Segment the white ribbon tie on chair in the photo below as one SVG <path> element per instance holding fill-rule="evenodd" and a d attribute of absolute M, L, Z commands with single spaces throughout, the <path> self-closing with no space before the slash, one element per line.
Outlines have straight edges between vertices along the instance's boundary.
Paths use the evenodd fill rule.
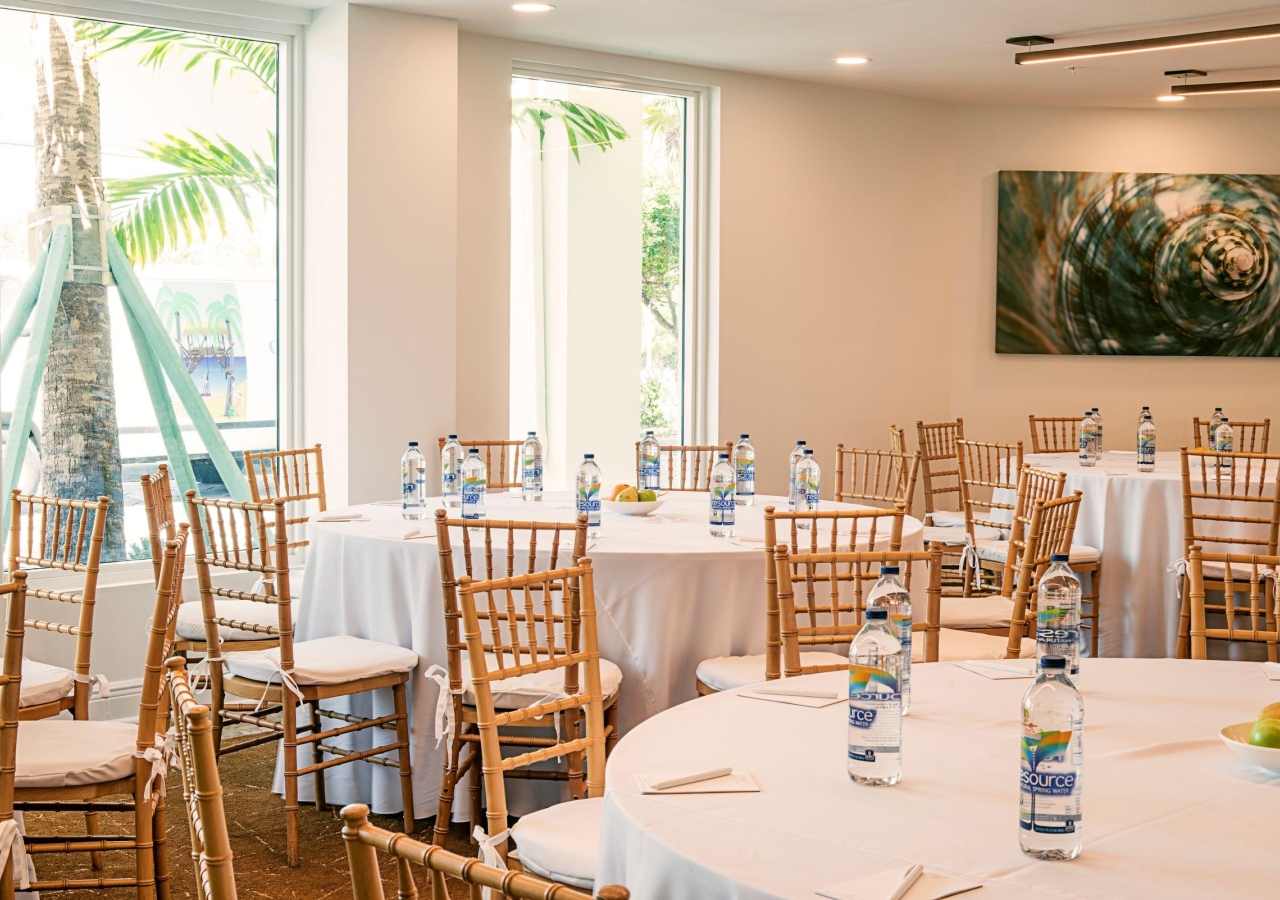
<path fill-rule="evenodd" d="M 165 795 L 167 769 L 174 757 L 174 746 L 175 732 L 171 729 L 167 734 L 156 733 L 154 737 L 154 746 L 141 752 L 135 751 L 133 757 L 150 761 L 152 768 L 144 789 L 144 794 L 153 801 L 158 797 Z M 154 783 L 159 780 L 159 787 L 154 789 Z"/>
<path fill-rule="evenodd" d="M 304 697 L 295 679 L 288 673 L 284 671 L 278 662 L 267 655 L 266 660 L 276 671 L 281 677 L 282 684 L 301 701 Z M 264 691 L 255 708 L 255 712 L 260 711 L 268 696 L 270 687 L 273 683 L 274 676 L 269 676 L 265 684 Z"/>
<path fill-rule="evenodd" d="M 506 863 L 496 847 L 508 840 L 510 834 L 509 830 L 505 830 L 492 837 L 487 836 L 485 832 L 480 826 L 476 826 L 473 831 L 473 837 L 479 845 L 480 857 L 484 864 L 504 871 L 508 868 Z M 499 900 L 500 893 L 489 888 L 484 888 L 484 900 Z"/>
<path fill-rule="evenodd" d="M 84 675 L 77 673 L 73 673 L 74 682 L 90 685 L 91 692 L 96 685 L 99 697 L 106 703 L 106 718 L 111 720 L 110 699 L 110 683 L 106 676 L 101 674 L 95 675 Z"/>
<path fill-rule="evenodd" d="M 437 738 L 436 747 L 440 746 L 442 740 L 446 739 L 451 747 L 456 725 L 451 697 L 455 693 L 460 696 L 463 692 L 461 688 L 457 692 L 451 691 L 447 676 L 447 670 L 438 665 L 433 665 L 424 673 L 425 677 L 436 683 L 439 689 L 437 704 L 435 714 L 435 733 Z"/>
<path fill-rule="evenodd" d="M 12 860 L 12 869 L 20 888 L 26 891 L 30 886 L 28 863 L 22 834 L 18 824 L 14 819 L 0 821 L 0 870 L 7 862 Z"/>
<path fill-rule="evenodd" d="M 965 543 L 961 551 L 959 566 L 961 573 L 966 567 L 973 568 L 977 581 L 976 587 L 980 592 L 982 588 L 982 572 L 978 556 L 972 535 L 965 533 Z"/>
<path fill-rule="evenodd" d="M 227 665 L 223 657 L 206 655 L 188 670 L 189 685 L 193 691 L 203 690 L 209 687 L 211 682 L 211 664 L 216 663 L 223 668 Z"/>

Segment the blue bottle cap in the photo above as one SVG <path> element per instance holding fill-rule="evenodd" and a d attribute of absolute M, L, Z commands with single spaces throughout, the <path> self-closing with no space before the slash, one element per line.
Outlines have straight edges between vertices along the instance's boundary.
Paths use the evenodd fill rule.
<path fill-rule="evenodd" d="M 531 437 L 536 436 L 536 431 L 527 431 L 527 435 Z"/>
<path fill-rule="evenodd" d="M 891 575 L 898 575 L 900 570 L 898 566 L 882 565 L 880 569 L 880 576 Z"/>
<path fill-rule="evenodd" d="M 455 440 L 457 439 L 457 435 L 455 434 L 451 434 L 447 436 L 449 440 Z"/>
<path fill-rule="evenodd" d="M 811 456 L 813 452 L 812 450 L 806 447 L 804 450 L 804 455 L 807 456 Z"/>
<path fill-rule="evenodd" d="M 806 445 L 806 441 L 802 440 L 798 440 L 797 445 L 798 447 L 802 447 Z"/>
<path fill-rule="evenodd" d="M 416 441 L 410 441 L 408 444 L 409 447 L 416 447 L 418 446 L 418 442 Z"/>
<path fill-rule="evenodd" d="M 1069 562 L 1069 554 L 1056 553 L 1051 555 L 1051 562 L 1060 562 L 1065 563 Z"/>
<path fill-rule="evenodd" d="M 469 449 L 469 454 L 476 455 L 478 455 L 478 448 L 473 447 Z"/>
<path fill-rule="evenodd" d="M 722 460 L 727 460 L 730 455 L 726 452 L 722 452 L 718 454 L 718 458 Z"/>
<path fill-rule="evenodd" d="M 594 460 L 594 453 L 584 453 L 584 460 Z"/>
<path fill-rule="evenodd" d="M 740 439 L 749 439 L 749 434 L 740 434 Z"/>
<path fill-rule="evenodd" d="M 876 607 L 865 610 L 866 617 L 869 621 L 886 620 L 888 616 L 888 610 L 883 607 Z"/>
<path fill-rule="evenodd" d="M 1059 655 L 1049 655 L 1041 658 L 1041 668 L 1049 670 L 1065 670 L 1067 661 L 1065 656 Z"/>

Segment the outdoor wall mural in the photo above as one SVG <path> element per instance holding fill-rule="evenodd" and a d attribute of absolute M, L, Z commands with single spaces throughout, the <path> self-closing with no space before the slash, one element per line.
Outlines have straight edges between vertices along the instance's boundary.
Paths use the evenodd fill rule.
<path fill-rule="evenodd" d="M 999 172 L 996 349 L 998 353 L 1103 355 L 1280 356 L 1280 175 L 1194 175 L 1019 171 Z"/>

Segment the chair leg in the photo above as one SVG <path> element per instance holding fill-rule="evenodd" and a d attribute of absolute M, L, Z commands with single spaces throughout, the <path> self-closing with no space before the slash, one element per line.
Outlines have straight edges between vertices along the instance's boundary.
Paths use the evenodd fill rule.
<path fill-rule="evenodd" d="M 154 812 L 148 799 L 143 796 L 144 779 L 139 776 L 134 794 L 135 842 L 135 860 L 136 892 L 139 900 L 155 900 L 156 896 L 155 869 Z"/>
<path fill-rule="evenodd" d="M 1181 605 L 1175 656 L 1179 659 L 1187 659 L 1189 654 L 1190 634 L 1190 602 L 1189 579 L 1186 575 L 1180 578 L 1181 596 Z"/>
<path fill-rule="evenodd" d="M 170 896 L 170 878 L 167 860 L 167 819 L 164 793 L 158 798 L 156 809 L 153 818 L 154 864 L 157 900 L 167 900 Z"/>
<path fill-rule="evenodd" d="M 298 867 L 300 863 L 298 812 L 299 810 L 297 764 L 297 705 L 294 697 L 286 687 L 282 687 L 283 763 L 284 768 L 287 864 L 291 867 Z"/>
<path fill-rule="evenodd" d="M 585 780 L 582 767 L 583 755 L 580 751 L 567 754 L 567 771 L 571 800 L 578 800 L 585 798 Z M 578 709 L 565 710 L 565 726 L 567 739 L 572 740 L 577 739 L 580 735 L 582 717 Z"/>
<path fill-rule="evenodd" d="M 434 826 L 432 843 L 438 846 L 444 846 L 449 830 L 462 745 L 461 735 L 462 723 L 458 722 L 451 744 L 446 750 L 437 815 Z"/>
<path fill-rule="evenodd" d="M 470 788 L 471 798 L 471 813 L 468 834 L 472 835 L 477 824 L 485 822 L 482 804 L 482 776 L 481 751 L 479 742 L 471 743 L 472 753 L 474 757 L 470 772 L 471 784 Z M 472 843 L 476 843 L 474 837 L 469 837 Z"/>
<path fill-rule="evenodd" d="M 406 835 L 414 834 L 415 816 L 412 782 L 411 750 L 410 746 L 411 734 L 407 712 L 406 685 L 402 683 L 392 686 L 396 717 L 396 732 L 399 745 L 398 756 L 405 830 Z"/>
<path fill-rule="evenodd" d="M 324 770 L 320 769 L 314 772 L 312 776 L 315 801 L 315 808 L 319 811 L 323 810 L 326 804 L 325 797 Z M 320 722 L 319 705 L 318 701 L 308 701 L 308 710 L 313 734 L 320 732 L 322 728 Z M 323 754 L 319 748 L 319 741 L 313 741 L 309 743 L 311 758 L 311 763 L 315 765 L 322 761 Z"/>
<path fill-rule="evenodd" d="M 615 699 L 615 702 L 604 711 L 604 723 L 609 732 L 605 742 L 605 754 L 607 758 L 620 738 L 618 727 L 619 715 L 618 709 L 619 705 Z"/>
<path fill-rule="evenodd" d="M 85 812 L 86 835 L 93 836 L 101 834 L 101 831 L 97 812 Z M 96 872 L 102 871 L 104 864 L 104 857 L 102 852 L 95 851 L 90 853 L 91 869 Z"/>

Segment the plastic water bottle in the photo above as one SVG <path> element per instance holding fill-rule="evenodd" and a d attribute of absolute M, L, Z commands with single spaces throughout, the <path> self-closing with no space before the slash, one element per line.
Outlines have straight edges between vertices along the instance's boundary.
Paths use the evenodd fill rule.
<path fill-rule="evenodd" d="M 402 478 L 402 516 L 406 519 L 421 519 L 426 517 L 425 458 L 418 448 L 418 441 L 410 441 L 401 462 Z"/>
<path fill-rule="evenodd" d="M 1217 440 L 1217 430 L 1224 418 L 1221 407 L 1216 407 L 1210 420 L 1209 433 L 1209 450 L 1218 451 Z"/>
<path fill-rule="evenodd" d="M 543 497 L 543 460 L 542 443 L 538 438 L 535 431 L 529 431 L 526 439 L 521 447 L 522 497 L 527 502 L 540 502 Z"/>
<path fill-rule="evenodd" d="M 477 520 L 486 517 L 487 472 L 486 466 L 479 454 L 478 448 L 470 448 L 468 454 L 461 467 L 461 500 L 462 518 L 468 520 Z"/>
<path fill-rule="evenodd" d="M 1215 437 L 1216 451 L 1223 454 L 1229 454 L 1233 452 L 1234 442 L 1233 428 L 1229 423 L 1228 417 L 1222 415 L 1220 424 L 1214 433 Z M 1218 459 L 1220 469 L 1230 469 L 1232 465 L 1232 459 L 1228 456 Z"/>
<path fill-rule="evenodd" d="M 443 501 L 446 506 L 457 507 L 461 505 L 461 467 L 466 455 L 458 440 L 456 435 L 449 435 L 441 453 L 442 493 Z"/>
<path fill-rule="evenodd" d="M 583 462 L 578 469 L 576 477 L 576 512 L 588 516 L 588 533 L 592 538 L 600 534 L 601 514 L 601 471 L 595 462 L 593 453 L 585 453 Z"/>
<path fill-rule="evenodd" d="M 1086 411 L 1079 430 L 1079 465 L 1087 467 L 1092 467 L 1096 465 L 1098 453 L 1098 426 L 1096 420 L 1091 412 Z"/>
<path fill-rule="evenodd" d="M 647 430 L 640 444 L 639 451 L 640 457 L 638 477 L 638 490 L 658 490 L 660 485 L 661 467 L 661 456 L 659 443 L 654 436 L 654 430 Z"/>
<path fill-rule="evenodd" d="M 813 451 L 806 447 L 800 460 L 796 466 L 791 493 L 791 506 L 796 512 L 817 511 L 819 506 L 820 468 L 813 457 Z M 810 529 L 810 522 L 806 520 L 797 521 L 797 528 Z"/>
<path fill-rule="evenodd" d="M 1143 406 L 1138 421 L 1139 426 L 1144 419 L 1150 416 L 1150 410 L 1149 406 Z"/>
<path fill-rule="evenodd" d="M 790 455 L 789 460 L 788 505 L 789 512 L 795 510 L 795 502 L 794 489 L 796 474 L 796 469 L 799 462 L 803 457 L 806 445 L 806 441 L 802 440 L 798 440 L 795 448 Z"/>
<path fill-rule="evenodd" d="M 736 505 L 749 506 L 754 504 L 755 484 L 755 451 L 748 434 L 742 434 L 733 449 L 733 458 L 732 462 L 736 478 Z"/>
<path fill-rule="evenodd" d="M 1081 582 L 1069 567 L 1069 554 L 1052 554 L 1050 566 L 1041 577 L 1037 588 L 1036 657 L 1041 661 L 1047 657 L 1060 656 L 1068 660 L 1066 671 L 1076 687 L 1080 688 L 1080 649 L 1082 642 L 1080 611 L 1082 593 Z M 1042 671 L 1039 662 L 1037 672 Z"/>
<path fill-rule="evenodd" d="M 1025 854 L 1043 860 L 1070 860 L 1079 856 L 1082 846 L 1083 701 L 1066 675 L 1067 660 L 1060 655 L 1041 659 L 1041 672 L 1022 700 L 1022 719 L 1020 793 L 1020 847 Z"/>
<path fill-rule="evenodd" d="M 871 590 L 865 603 L 865 609 L 882 608 L 888 609 L 890 628 L 898 637 L 902 650 L 902 675 L 901 679 L 902 715 L 909 714 L 911 702 L 912 640 L 913 611 L 910 594 L 900 579 L 900 567 L 887 565 L 880 568 L 880 577 Z"/>
<path fill-rule="evenodd" d="M 1156 428 L 1149 412 L 1146 412 L 1139 426 L 1137 433 L 1137 465 L 1139 472 L 1154 472 L 1156 456 Z"/>
<path fill-rule="evenodd" d="M 1104 453 L 1103 436 L 1103 420 L 1098 407 L 1093 407 L 1091 412 L 1096 424 L 1097 445 L 1096 443 L 1097 454 Z"/>
<path fill-rule="evenodd" d="M 872 785 L 894 785 L 901 778 L 902 694 L 900 689 L 903 667 L 903 649 L 888 622 L 888 610 L 882 607 L 865 610 L 866 622 L 853 641 L 849 653 L 849 686 L 848 773 L 855 782 Z"/>
<path fill-rule="evenodd" d="M 714 537 L 731 537 L 734 532 L 737 482 L 734 469 L 730 462 L 728 453 L 720 453 L 716 464 L 711 472 L 710 487 L 710 534 Z"/>

